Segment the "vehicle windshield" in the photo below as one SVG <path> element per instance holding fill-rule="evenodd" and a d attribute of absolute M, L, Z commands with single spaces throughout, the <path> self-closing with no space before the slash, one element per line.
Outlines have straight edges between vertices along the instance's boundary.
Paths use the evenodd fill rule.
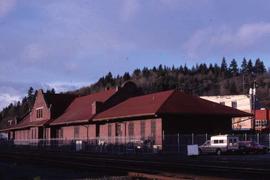
<path fill-rule="evenodd" d="M 208 140 L 202 145 L 210 145 L 210 140 Z"/>

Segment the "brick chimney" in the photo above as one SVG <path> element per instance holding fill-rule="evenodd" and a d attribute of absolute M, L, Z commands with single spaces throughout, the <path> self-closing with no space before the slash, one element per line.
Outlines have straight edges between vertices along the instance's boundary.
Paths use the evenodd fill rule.
<path fill-rule="evenodd" d="M 98 101 L 94 101 L 92 104 L 92 115 L 94 115 L 100 112 L 101 112 L 103 103 Z"/>

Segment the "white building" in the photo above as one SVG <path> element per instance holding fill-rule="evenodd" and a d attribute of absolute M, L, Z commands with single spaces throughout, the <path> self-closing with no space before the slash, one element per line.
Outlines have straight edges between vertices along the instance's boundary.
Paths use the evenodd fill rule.
<path fill-rule="evenodd" d="M 218 103 L 231 107 L 250 113 L 252 113 L 252 105 L 251 96 L 247 95 L 225 95 L 223 96 L 201 96 L 201 98 L 214 102 Z M 248 130 L 252 129 L 253 126 L 253 122 L 252 118 L 249 118 L 245 117 L 243 118 L 233 118 L 232 121 L 232 128 L 235 130 Z"/>

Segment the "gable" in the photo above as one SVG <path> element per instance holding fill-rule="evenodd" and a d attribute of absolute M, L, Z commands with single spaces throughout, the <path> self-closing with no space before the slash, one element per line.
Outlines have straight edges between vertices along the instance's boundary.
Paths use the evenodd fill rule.
<path fill-rule="evenodd" d="M 40 90 L 39 90 L 36 96 L 34 104 L 32 110 L 30 114 L 30 122 L 35 121 L 49 120 L 51 116 L 50 111 L 48 106 L 47 108 L 47 104 L 44 98 L 43 92 Z"/>

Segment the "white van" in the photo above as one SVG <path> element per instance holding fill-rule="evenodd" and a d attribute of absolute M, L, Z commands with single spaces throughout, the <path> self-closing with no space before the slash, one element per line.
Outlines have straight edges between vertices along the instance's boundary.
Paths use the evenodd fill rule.
<path fill-rule="evenodd" d="M 229 135 L 216 135 L 218 136 L 213 136 L 209 139 L 211 140 L 206 141 L 203 145 L 199 146 L 199 153 L 202 154 L 215 153 L 218 155 L 219 155 L 226 152 L 235 152 L 239 150 L 239 138 L 235 136 Z"/>

